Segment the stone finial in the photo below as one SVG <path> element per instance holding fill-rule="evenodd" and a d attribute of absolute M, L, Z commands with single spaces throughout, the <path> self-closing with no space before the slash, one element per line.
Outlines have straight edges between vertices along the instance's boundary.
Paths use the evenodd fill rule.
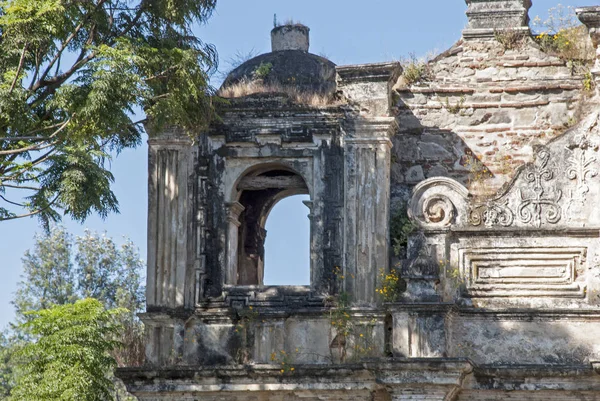
<path fill-rule="evenodd" d="M 521 31 L 525 34 L 529 34 L 529 19 L 528 12 L 532 5 L 531 0 L 465 0 L 468 6 L 467 13 L 468 21 L 468 26 L 463 32 L 463 38 L 467 39 L 490 38 L 494 37 L 495 31 L 501 30 Z"/>
<path fill-rule="evenodd" d="M 298 50 L 308 52 L 309 48 L 309 33 L 310 29 L 306 26 L 297 23 L 295 24 L 288 24 L 275 27 L 271 32 L 272 51 L 293 50 Z"/>
<path fill-rule="evenodd" d="M 592 72 L 597 80 L 600 79 L 600 6 L 592 6 L 588 7 L 580 7 L 575 10 L 578 18 L 588 29 L 592 42 L 596 49 L 596 61 Z"/>

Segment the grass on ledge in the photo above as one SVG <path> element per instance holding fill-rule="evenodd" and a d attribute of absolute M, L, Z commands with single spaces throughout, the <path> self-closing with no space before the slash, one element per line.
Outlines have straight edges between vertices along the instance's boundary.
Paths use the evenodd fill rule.
<path fill-rule="evenodd" d="M 258 81 L 242 81 L 220 89 L 217 94 L 224 98 L 239 98 L 251 95 L 264 93 L 283 94 L 288 95 L 294 103 L 315 107 L 320 107 L 340 105 L 344 103 L 339 99 L 334 96 L 311 92 L 303 91 L 296 88 L 279 84 L 268 84 Z"/>

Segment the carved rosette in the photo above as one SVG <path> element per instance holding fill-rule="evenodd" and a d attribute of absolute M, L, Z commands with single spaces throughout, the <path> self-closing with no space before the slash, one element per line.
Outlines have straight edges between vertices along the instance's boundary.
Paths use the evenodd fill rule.
<path fill-rule="evenodd" d="M 455 215 L 455 210 L 454 206 L 449 198 L 443 195 L 440 195 L 424 200 L 422 213 L 427 223 L 434 224 L 438 224 L 443 226 L 447 226 L 451 224 Z"/>

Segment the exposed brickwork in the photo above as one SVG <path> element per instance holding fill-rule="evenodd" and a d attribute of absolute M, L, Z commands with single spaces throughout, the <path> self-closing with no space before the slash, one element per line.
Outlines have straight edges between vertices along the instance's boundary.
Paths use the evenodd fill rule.
<path fill-rule="evenodd" d="M 511 178 L 516 168 L 531 159 L 533 147 L 537 144 L 545 144 L 579 119 L 588 94 L 583 90 L 584 75 L 574 73 L 565 61 L 540 51 L 532 40 L 527 40 L 520 49 L 506 50 L 494 40 L 485 42 L 461 41 L 448 51 L 429 63 L 429 77 L 427 81 L 413 85 L 403 85 L 401 77 L 395 88 L 398 97 L 395 110 L 400 128 L 394 140 L 394 148 L 393 187 L 416 182 L 414 174 L 416 164 L 422 169 L 424 178 L 446 176 L 462 181 L 476 193 L 493 193 Z"/>

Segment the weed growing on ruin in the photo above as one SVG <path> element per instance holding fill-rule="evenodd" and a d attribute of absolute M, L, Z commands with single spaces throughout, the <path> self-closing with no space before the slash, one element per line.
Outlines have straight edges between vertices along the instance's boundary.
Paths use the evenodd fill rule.
<path fill-rule="evenodd" d="M 486 167 L 476 156 L 471 153 L 468 153 L 463 156 L 463 165 L 467 168 L 469 172 L 467 182 L 470 187 L 476 184 L 482 184 L 485 180 L 485 179 L 493 177 L 492 173 Z"/>
<path fill-rule="evenodd" d="M 584 79 L 582 83 L 582 84 L 584 91 L 588 92 L 592 92 L 594 90 L 595 86 L 595 82 L 592 74 L 589 70 L 584 73 Z"/>
<path fill-rule="evenodd" d="M 465 101 L 466 101 L 465 96 L 461 96 L 455 104 L 450 104 L 450 102 L 448 97 L 446 97 L 445 102 L 445 109 L 452 114 L 458 114 L 463 110 Z"/>
<path fill-rule="evenodd" d="M 403 69 L 402 77 L 404 80 L 405 85 L 409 86 L 420 82 L 424 82 L 430 80 L 431 72 L 428 63 L 424 60 L 417 58 L 414 53 L 410 53 L 409 58 L 400 61 Z"/>
<path fill-rule="evenodd" d="M 548 12 L 548 19 L 542 20 L 539 16 L 534 18 L 533 25 L 540 31 L 534 38 L 541 50 L 547 53 L 555 55 L 566 61 L 577 61 L 582 64 L 587 64 L 595 58 L 595 52 L 586 29 L 578 20 L 573 7 L 566 7 L 559 5 L 556 7 L 550 8 Z"/>
<path fill-rule="evenodd" d="M 267 78 L 271 71 L 273 66 L 272 63 L 266 63 L 262 62 L 253 72 L 253 78 L 257 80 L 263 80 Z"/>
<path fill-rule="evenodd" d="M 494 35 L 495 39 L 501 44 L 504 50 L 508 50 L 519 49 L 523 44 L 525 37 L 525 35 L 521 32 L 510 29 L 502 29 L 500 30 L 495 30 Z"/>
<path fill-rule="evenodd" d="M 395 210 L 392 215 L 390 221 L 390 236 L 392 248 L 394 256 L 399 257 L 405 254 L 409 235 L 415 230 L 416 226 L 409 218 L 407 212 L 407 204 L 403 204 Z"/>
<path fill-rule="evenodd" d="M 396 268 L 392 268 L 387 274 L 384 269 L 380 269 L 379 275 L 381 280 L 381 285 L 375 291 L 380 295 L 384 302 L 397 302 L 403 290 L 402 282 L 400 278 L 400 274 Z"/>
<path fill-rule="evenodd" d="M 466 289 L 467 287 L 465 279 L 461 273 L 460 269 L 455 265 L 451 264 L 449 259 L 441 259 L 438 261 L 439 271 L 439 277 L 446 281 L 448 284 L 448 288 L 455 292 L 457 296 L 461 296 L 461 294 L 465 294 L 467 290 Z"/>
<path fill-rule="evenodd" d="M 251 331 L 258 318 L 259 314 L 252 305 L 247 307 L 238 311 L 238 320 L 233 332 L 238 334 L 240 341 L 240 348 L 238 352 L 238 361 L 241 363 L 248 363 L 250 360 L 250 352 L 249 352 L 251 340 L 250 341 Z"/>
<path fill-rule="evenodd" d="M 352 351 L 350 355 L 352 360 L 357 361 L 372 355 L 375 349 L 373 342 L 373 334 L 376 323 L 376 319 L 371 319 L 370 323 L 358 323 L 351 313 L 351 301 L 349 293 L 343 291 L 330 299 L 331 302 L 328 317 L 330 325 L 329 335 L 330 351 L 330 359 L 333 364 L 336 361 L 343 363 L 347 361 L 349 357 L 349 350 Z M 338 288 L 342 288 L 342 281 L 345 276 L 340 267 L 335 267 L 333 272 L 337 280 L 339 281 Z M 337 351 L 337 356 L 333 353 Z"/>
<path fill-rule="evenodd" d="M 226 99 L 239 98 L 255 94 L 283 94 L 289 97 L 295 103 L 303 105 L 315 107 L 333 106 L 343 104 L 342 100 L 334 96 L 319 93 L 304 91 L 300 90 L 294 86 L 277 83 L 265 83 L 260 80 L 244 80 L 237 83 L 229 85 L 220 89 L 218 95 Z"/>
<path fill-rule="evenodd" d="M 292 373 L 296 370 L 292 363 L 292 359 L 288 353 L 284 350 L 280 350 L 279 352 L 273 351 L 270 356 L 270 359 L 272 362 L 281 366 L 280 372 L 281 374 Z M 300 351 L 297 347 L 295 351 L 297 355 Z"/>
<path fill-rule="evenodd" d="M 344 291 L 340 291 L 332 300 L 332 307 L 329 311 L 330 333 L 330 351 L 337 349 L 340 362 L 345 362 L 347 355 L 347 348 L 348 338 L 352 332 L 352 324 L 350 312 L 350 294 Z M 336 266 L 333 271 L 333 273 L 338 284 L 337 288 L 343 288 L 344 273 L 340 267 Z M 335 359 L 333 353 L 331 355 L 332 362 Z"/>

